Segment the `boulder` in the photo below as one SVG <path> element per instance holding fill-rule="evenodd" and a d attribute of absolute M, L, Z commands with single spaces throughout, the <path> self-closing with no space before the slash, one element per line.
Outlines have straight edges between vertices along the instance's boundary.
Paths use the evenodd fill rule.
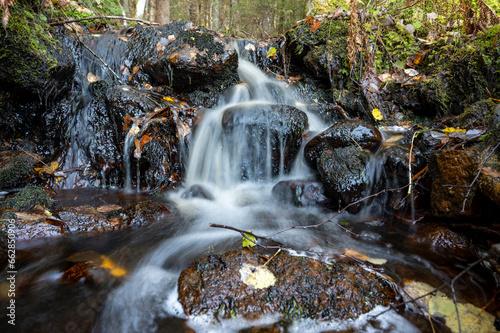
<path fill-rule="evenodd" d="M 25 152 L 11 150 L 9 151 L 0 151 L 0 190 L 26 185 L 28 177 L 33 174 L 33 167 L 38 162 L 34 154 L 28 155 Z"/>
<path fill-rule="evenodd" d="M 365 173 L 366 167 L 370 156 L 368 152 L 362 150 L 356 146 L 352 145 L 347 147 L 334 149 L 333 151 L 321 152 L 317 167 L 328 197 L 334 202 L 339 202 L 342 208 L 358 200 L 363 198 L 363 194 L 368 187 L 368 180 Z M 350 207 L 348 211 L 354 213 L 358 212 L 361 207 L 361 203 Z"/>
<path fill-rule="evenodd" d="M 150 75 L 157 82 L 168 85 L 177 89 L 190 90 L 194 90 L 200 86 L 205 85 L 219 79 L 222 79 L 236 74 L 238 63 L 238 56 L 236 51 L 221 40 L 215 32 L 203 28 L 185 30 L 175 35 L 175 39 L 164 46 L 158 47 L 162 50 L 157 59 L 153 58 L 144 64 L 144 71 Z"/>
<path fill-rule="evenodd" d="M 272 192 L 273 197 L 285 204 L 291 204 L 300 207 L 316 206 L 327 207 L 331 207 L 334 203 L 325 195 L 324 187 L 322 183 L 318 181 L 296 180 L 287 180 L 285 181 L 281 181 L 273 187 Z"/>
<path fill-rule="evenodd" d="M 242 179 L 264 179 L 268 177 L 268 157 L 270 157 L 271 168 L 270 172 L 271 176 L 276 176 L 282 173 L 287 173 L 291 170 L 296 157 L 299 151 L 302 140 L 302 136 L 308 124 L 307 115 L 302 111 L 292 106 L 273 104 L 262 103 L 258 104 L 243 104 L 226 109 L 222 117 L 222 127 L 228 143 L 237 145 L 230 160 L 240 164 Z"/>
<path fill-rule="evenodd" d="M 353 145 L 359 145 L 361 148 L 373 151 L 377 150 L 382 141 L 382 136 L 379 130 L 373 126 L 357 120 L 344 120 L 337 123 L 312 139 L 307 143 L 304 149 L 304 155 L 307 162 L 311 167 L 316 168 L 317 166 L 317 161 L 320 157 L 321 153 L 325 151 L 331 151 L 337 148 L 341 148 Z"/>
<path fill-rule="evenodd" d="M 476 208 L 476 197 L 479 184 L 475 183 L 472 188 L 469 188 L 477 173 L 477 166 L 474 152 L 469 150 L 454 150 L 448 149 L 446 150 L 434 151 L 431 155 L 429 167 L 429 171 L 433 181 L 431 192 L 431 204 L 432 214 L 437 217 L 457 218 L 477 216 L 479 213 Z M 470 189 L 469 195 L 467 195 Z"/>
<path fill-rule="evenodd" d="M 329 264 L 310 258 L 292 256 L 283 251 L 267 263 L 266 267 L 275 280 L 265 284 L 251 283 L 251 278 L 245 275 L 264 270 L 262 266 L 266 261 L 254 251 L 245 248 L 218 255 L 210 255 L 199 260 L 181 273 L 178 282 L 179 300 L 187 316 L 195 316 L 205 314 L 219 319 L 235 317 L 254 319 L 265 315 L 280 314 L 289 319 L 306 318 L 329 320 L 334 319 L 354 319 L 378 305 L 387 306 L 395 300 L 395 293 L 389 282 L 379 276 L 364 269 L 357 263 L 349 261 L 339 261 Z"/>
<path fill-rule="evenodd" d="M 74 207 L 66 207 L 61 209 L 56 213 L 63 222 L 65 230 L 70 233 L 91 232 L 95 233 L 109 231 L 121 228 L 120 224 L 112 223 L 116 221 L 108 219 L 106 215 L 97 211 L 94 207 L 87 205 L 84 206 Z"/>

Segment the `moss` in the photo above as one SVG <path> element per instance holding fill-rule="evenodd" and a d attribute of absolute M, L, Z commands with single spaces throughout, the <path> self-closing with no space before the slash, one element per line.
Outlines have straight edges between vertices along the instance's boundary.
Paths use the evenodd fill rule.
<path fill-rule="evenodd" d="M 41 82 L 45 82 L 58 65 L 57 55 L 53 52 L 62 52 L 58 47 L 59 42 L 49 34 L 50 28 L 46 21 L 47 19 L 42 13 L 36 13 L 25 1 L 17 1 L 10 8 L 11 16 L 8 22 L 5 34 L 0 34 L 0 77 L 2 81 L 0 85 L 4 85 L 8 89 L 12 89 L 13 87 L 22 88 L 36 94 L 41 94 L 45 88 Z"/>
<path fill-rule="evenodd" d="M 7 209 L 16 209 L 20 211 L 27 211 L 32 210 L 39 205 L 48 209 L 52 209 L 54 206 L 54 201 L 50 196 L 43 188 L 34 186 L 29 186 L 16 194 L 12 196 L 8 197 L 0 202 L 0 207 Z"/>
<path fill-rule="evenodd" d="M 0 189 L 13 188 L 11 187 L 19 186 L 24 180 L 30 176 L 33 171 L 33 165 L 35 161 L 32 157 L 21 155 L 13 158 L 7 165 L 0 169 Z M 3 159 L 6 156 L 0 155 Z"/>

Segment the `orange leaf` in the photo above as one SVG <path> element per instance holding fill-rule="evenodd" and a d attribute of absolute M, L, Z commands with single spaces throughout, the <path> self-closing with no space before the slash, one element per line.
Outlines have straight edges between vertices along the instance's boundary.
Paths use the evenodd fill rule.
<path fill-rule="evenodd" d="M 128 130 L 128 127 L 132 121 L 130 115 L 126 115 L 124 119 L 123 127 L 122 129 L 124 132 Z"/>
<path fill-rule="evenodd" d="M 140 141 L 137 139 L 134 140 L 134 141 L 136 149 L 139 149 L 140 151 Z"/>
<path fill-rule="evenodd" d="M 312 33 L 318 30 L 321 26 L 321 21 L 317 20 L 313 20 L 315 21 L 310 25 L 310 33 Z"/>
<path fill-rule="evenodd" d="M 141 138 L 140 142 L 140 146 L 141 148 L 146 144 L 152 140 L 151 136 L 145 135 Z"/>
<path fill-rule="evenodd" d="M 140 66 L 134 66 L 132 72 L 134 74 L 136 74 L 140 68 Z"/>
<path fill-rule="evenodd" d="M 308 16 L 307 18 L 306 16 L 305 22 L 310 25 L 312 23 L 315 21 L 314 17 L 310 16 Z"/>
<path fill-rule="evenodd" d="M 482 172 L 484 174 L 491 177 L 496 178 L 500 177 L 500 172 L 491 168 L 492 167 L 483 167 Z"/>

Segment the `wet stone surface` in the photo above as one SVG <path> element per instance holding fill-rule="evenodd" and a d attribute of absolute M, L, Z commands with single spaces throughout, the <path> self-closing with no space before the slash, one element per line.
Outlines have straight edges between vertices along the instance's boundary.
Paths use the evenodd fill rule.
<path fill-rule="evenodd" d="M 297 257 L 281 252 L 269 262 L 266 266 L 276 279 L 275 284 L 267 288 L 255 289 L 243 282 L 240 271 L 244 265 L 260 266 L 266 262 L 261 257 L 247 249 L 240 249 L 220 255 L 211 255 L 201 259 L 182 272 L 178 282 L 179 299 L 187 315 L 197 315 L 206 314 L 219 318 L 229 318 L 237 316 L 254 319 L 267 314 L 281 314 L 287 318 L 342 319 L 351 319 L 369 311 L 378 305 L 386 306 L 395 300 L 395 294 L 389 283 L 378 276 L 367 271 L 354 262 L 340 261 L 329 265 L 314 259 L 303 257 Z"/>

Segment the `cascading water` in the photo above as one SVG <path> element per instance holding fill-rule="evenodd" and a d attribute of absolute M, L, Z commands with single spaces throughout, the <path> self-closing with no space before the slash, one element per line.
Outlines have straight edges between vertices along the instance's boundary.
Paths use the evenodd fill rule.
<path fill-rule="evenodd" d="M 153 332 L 157 330 L 157 322 L 169 317 L 184 318 L 183 311 L 177 299 L 177 281 L 181 270 L 210 250 L 225 251 L 242 245 L 239 234 L 226 230 L 209 228 L 209 223 L 215 223 L 253 230 L 257 234 L 265 235 L 292 226 L 320 223 L 328 217 L 318 209 L 303 210 L 281 205 L 272 199 L 271 190 L 273 185 L 288 173 L 298 178 L 308 178 L 312 172 L 299 161 L 286 161 L 285 146 L 289 144 L 284 138 L 286 134 L 274 135 L 274 129 L 282 130 L 287 119 L 276 120 L 273 116 L 273 108 L 278 104 L 281 111 L 288 105 L 295 105 L 295 101 L 286 93 L 283 85 L 268 78 L 251 63 L 240 60 L 239 74 L 243 83 L 232 88 L 224 97 L 218 107 L 204 112 L 202 120 L 195 131 L 188 164 L 186 187 L 200 183 L 211 193 L 213 200 L 198 198 L 185 199 L 181 192 L 171 196 L 183 219 L 177 222 L 176 233 L 143 258 L 124 283 L 110 294 L 96 329 L 103 332 Z M 301 230 L 294 230 L 272 237 L 277 241 L 301 249 L 336 252 L 346 248 L 364 248 L 356 240 L 346 237 L 335 227 L 326 225 L 322 231 L 311 231 L 306 238 Z M 187 325 L 199 332 L 233 332 L 257 324 L 238 319 L 216 324 L 205 318 L 192 318 Z M 347 327 L 344 323 L 321 323 L 305 320 L 300 322 L 290 331 L 303 332 L 316 332 L 320 330 Z M 393 312 L 389 312 L 380 318 L 387 325 L 393 325 L 395 330 L 415 331 L 413 326 Z M 324 126 L 312 114 L 306 114 L 310 129 L 319 130 Z M 367 318 L 363 316 L 354 326 L 362 328 L 368 325 Z M 263 318 L 261 322 L 273 322 L 277 318 Z M 374 251 L 365 247 L 366 254 Z M 304 112 L 294 108 L 295 113 Z"/>

